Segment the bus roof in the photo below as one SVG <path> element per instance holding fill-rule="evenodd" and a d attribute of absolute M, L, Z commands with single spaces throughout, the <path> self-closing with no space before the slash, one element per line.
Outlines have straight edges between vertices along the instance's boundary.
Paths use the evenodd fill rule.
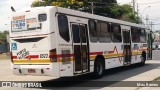
<path fill-rule="evenodd" d="M 25 11 L 33 10 L 48 9 L 53 9 L 51 8 L 56 9 L 57 13 L 62 13 L 74 16 L 76 16 L 84 18 L 94 19 L 104 21 L 108 21 L 108 22 L 120 24 L 128 26 L 138 27 L 142 28 L 149 29 L 149 28 L 143 25 L 138 24 L 125 21 L 111 18 L 97 15 L 88 13 L 75 10 L 66 8 L 59 7 L 53 6 L 45 6 L 41 7 L 37 7 L 31 8 Z M 15 12 L 14 14 L 22 12 L 23 11 L 17 11 L 19 12 Z"/>
<path fill-rule="evenodd" d="M 111 18 L 97 15 L 83 12 L 70 9 L 68 9 L 60 7 L 56 7 L 58 11 L 56 12 L 68 14 L 71 15 L 73 15 L 81 17 L 94 19 L 98 20 L 107 21 L 113 23 L 121 24 L 124 25 L 136 27 L 141 27 L 142 28 L 149 29 L 149 28 L 143 25 L 138 24 L 125 21 Z"/>

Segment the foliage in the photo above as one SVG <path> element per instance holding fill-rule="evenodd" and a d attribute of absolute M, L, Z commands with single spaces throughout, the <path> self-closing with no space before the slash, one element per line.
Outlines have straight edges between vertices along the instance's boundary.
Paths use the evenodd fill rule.
<path fill-rule="evenodd" d="M 31 6 L 33 7 L 44 6 L 56 6 L 68 8 L 77 9 L 82 7 L 83 5 L 84 7 L 84 2 L 81 1 L 83 0 L 43 0 L 40 2 L 37 0 L 35 0 L 32 4 Z"/>
<path fill-rule="evenodd" d="M 3 31 L 5 32 L 0 33 L 0 44 L 7 42 L 7 38 L 6 35 L 10 33 L 7 31 Z"/>
<path fill-rule="evenodd" d="M 137 16 L 133 13 L 132 8 L 130 5 L 125 4 L 121 6 L 121 12 L 120 10 L 121 14 L 120 12 L 121 17 L 119 19 L 131 22 L 136 23 L 140 23 L 141 22 L 140 17 Z"/>
<path fill-rule="evenodd" d="M 136 16 L 136 15 L 132 13 L 127 13 L 129 14 L 126 14 L 122 16 L 122 20 L 123 20 L 135 23 L 141 23 L 141 22 L 140 18 Z"/>
<path fill-rule="evenodd" d="M 41 2 L 38 1 L 40 0 L 35 0 L 32 4 L 31 6 L 34 7 L 45 6 L 49 6 L 51 4 L 49 2 L 45 2 L 48 0 L 44 1 L 44 0 Z"/>
<path fill-rule="evenodd" d="M 108 17 L 119 19 L 127 21 L 136 23 L 140 23 L 140 18 L 135 15 L 132 10 L 132 6 L 126 4 L 122 5 L 118 5 L 117 2 L 117 0 L 43 0 L 40 2 L 37 0 L 36 0 L 32 3 L 32 7 L 45 6 L 57 6 L 67 8 L 78 10 L 85 12 L 91 13 L 92 11 L 91 12 L 92 5 L 91 7 L 91 2 L 94 2 L 94 14 L 95 14 Z"/>

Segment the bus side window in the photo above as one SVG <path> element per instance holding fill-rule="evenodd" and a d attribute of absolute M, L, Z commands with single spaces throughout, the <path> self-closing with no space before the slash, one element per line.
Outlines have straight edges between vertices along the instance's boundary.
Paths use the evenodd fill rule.
<path fill-rule="evenodd" d="M 106 22 L 104 22 L 98 21 L 97 24 L 97 30 L 98 32 L 97 33 L 99 42 L 104 43 L 106 42 L 109 43 L 111 42 L 111 38 L 110 34 L 109 30 L 110 32 L 109 28 L 110 30 L 110 24 Z"/>
<path fill-rule="evenodd" d="M 98 39 L 97 36 L 96 23 L 94 20 L 90 20 L 88 21 L 89 27 L 90 41 L 93 42 L 97 42 Z"/>
<path fill-rule="evenodd" d="M 79 26 L 78 25 L 74 25 L 73 23 L 72 28 L 73 38 L 73 42 L 76 43 L 80 43 L 80 39 L 79 32 L 80 34 L 79 30 Z"/>
<path fill-rule="evenodd" d="M 142 43 L 146 43 L 146 34 L 145 29 L 141 29 L 139 30 L 140 32 L 140 42 Z"/>
<path fill-rule="evenodd" d="M 67 16 L 61 14 L 59 15 L 58 16 L 58 21 L 59 33 L 62 38 L 66 41 L 69 42 L 70 41 L 69 30 L 68 24 L 68 20 Z"/>
<path fill-rule="evenodd" d="M 141 42 L 140 41 L 140 37 L 138 28 L 132 27 L 131 26 L 131 30 L 132 42 L 137 43 Z"/>
<path fill-rule="evenodd" d="M 115 42 L 122 42 L 121 29 L 120 25 L 113 24 L 111 25 L 112 33 L 112 41 Z"/>

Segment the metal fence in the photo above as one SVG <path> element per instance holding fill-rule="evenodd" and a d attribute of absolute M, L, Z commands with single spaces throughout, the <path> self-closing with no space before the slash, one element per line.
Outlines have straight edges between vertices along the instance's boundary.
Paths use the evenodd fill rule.
<path fill-rule="evenodd" d="M 1 53 L 5 53 L 9 52 L 9 44 L 5 43 L 7 44 L 0 44 L 0 55 Z"/>

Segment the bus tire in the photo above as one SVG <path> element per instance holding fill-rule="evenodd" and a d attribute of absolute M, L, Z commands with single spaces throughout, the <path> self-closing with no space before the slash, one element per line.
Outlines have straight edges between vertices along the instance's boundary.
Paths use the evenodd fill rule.
<path fill-rule="evenodd" d="M 141 59 L 140 66 L 144 66 L 145 65 L 146 57 L 146 53 L 144 52 L 142 52 Z"/>
<path fill-rule="evenodd" d="M 104 74 L 105 68 L 105 63 L 103 59 L 102 58 L 98 58 L 95 60 L 94 69 L 94 78 L 102 78 Z"/>

